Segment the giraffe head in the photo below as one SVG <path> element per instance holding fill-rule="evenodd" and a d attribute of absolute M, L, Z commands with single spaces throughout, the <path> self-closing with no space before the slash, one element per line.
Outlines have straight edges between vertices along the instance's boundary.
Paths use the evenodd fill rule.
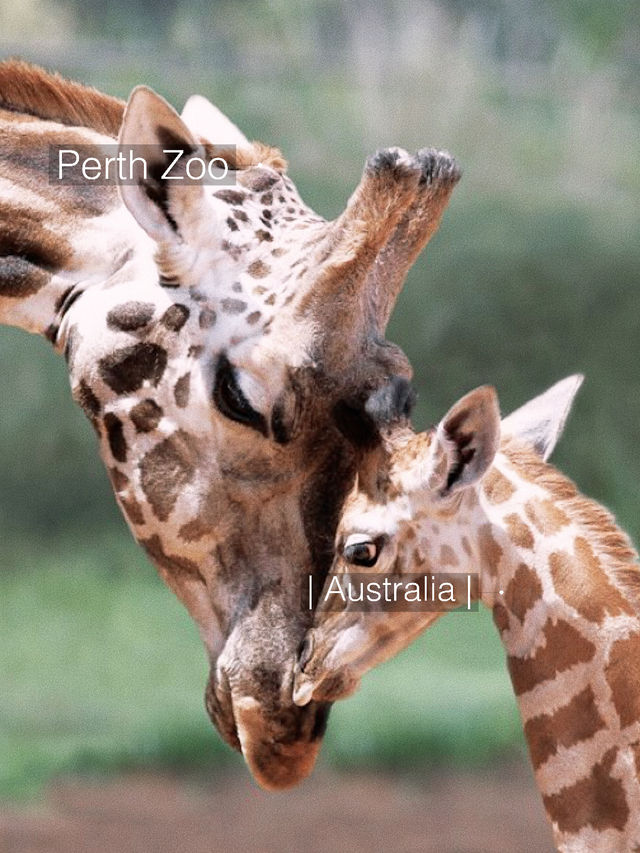
<path fill-rule="evenodd" d="M 152 90 L 139 87 L 128 102 L 120 135 L 121 145 L 144 144 L 210 159 L 222 153 L 216 142 L 237 146 L 223 150 L 235 173 L 236 185 L 224 188 L 175 185 L 158 179 L 174 154 L 158 155 L 147 177 L 120 190 L 125 207 L 105 212 L 100 222 L 117 234 L 109 279 L 65 295 L 56 339 L 68 358 L 74 395 L 94 424 L 117 498 L 134 534 L 197 623 L 211 662 L 205 706 L 226 742 L 242 751 L 258 783 L 270 789 L 290 787 L 310 772 L 322 737 L 329 704 L 317 701 L 301 709 L 292 703 L 292 668 L 311 618 L 300 606 L 301 580 L 311 573 L 320 586 L 331 563 L 337 515 L 359 464 L 380 444 L 380 429 L 407 422 L 412 400 L 409 364 L 400 350 L 384 339 L 384 328 L 408 266 L 436 226 L 459 174 L 449 156 L 426 150 L 413 157 L 394 149 L 372 157 L 344 213 L 333 223 L 321 219 L 302 203 L 277 151 L 249 141 L 211 105 L 199 96 L 189 101 L 182 118 Z"/>
<path fill-rule="evenodd" d="M 550 455 L 561 433 L 582 377 L 574 375 L 558 383 L 501 421 L 497 396 L 493 388 L 485 386 L 472 391 L 456 403 L 435 428 L 417 435 L 404 428 L 394 429 L 378 452 L 377 465 L 368 459 L 344 505 L 336 536 L 336 554 L 330 576 L 361 572 L 395 576 L 413 573 L 481 573 L 491 554 L 479 508 L 478 488 L 496 476 L 492 466 L 502 438 L 514 437 L 534 448 L 544 460 Z M 294 677 L 294 700 L 302 706 L 312 698 L 330 701 L 347 696 L 356 690 L 364 673 L 401 650 L 440 616 L 443 612 L 398 612 L 392 609 L 369 613 L 325 596 L 316 611 L 314 626 L 305 639 Z"/>

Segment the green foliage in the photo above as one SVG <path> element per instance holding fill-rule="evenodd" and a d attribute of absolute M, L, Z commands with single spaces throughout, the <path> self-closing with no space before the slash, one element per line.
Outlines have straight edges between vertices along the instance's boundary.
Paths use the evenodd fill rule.
<path fill-rule="evenodd" d="M 58 544 L 55 554 L 38 553 L 30 570 L 0 573 L 0 783 L 0 798 L 34 796 L 52 776 L 77 772 L 104 772 L 145 766 L 200 767 L 214 774 L 242 760 L 224 745 L 208 721 L 202 699 L 208 670 L 197 632 L 176 599 L 165 589 L 133 544 L 125 540 L 97 540 L 80 549 L 72 542 Z M 441 620 L 431 632 L 396 659 L 368 675 L 359 694 L 333 708 L 323 758 L 337 767 L 393 767 L 430 766 L 442 762 L 474 763 L 520 747 L 522 738 L 498 639 L 486 613 L 455 613 Z"/>
<path fill-rule="evenodd" d="M 26 571 L 5 572 L 0 575 L 0 729 L 0 795 L 33 794 L 50 776 L 66 772 L 131 767 L 155 760 L 170 765 L 196 764 L 206 755 L 208 762 L 225 762 L 228 751 L 216 737 L 206 718 L 202 698 L 208 669 L 195 627 L 132 543 L 126 540 L 86 542 L 79 550 L 74 543 L 59 544 L 54 554 L 39 553 L 33 560 L 39 564 Z"/>

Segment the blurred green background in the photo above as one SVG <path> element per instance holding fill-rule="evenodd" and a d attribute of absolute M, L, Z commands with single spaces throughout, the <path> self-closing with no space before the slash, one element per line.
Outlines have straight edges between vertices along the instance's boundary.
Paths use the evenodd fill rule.
<path fill-rule="evenodd" d="M 338 214 L 357 183 L 364 158 L 378 147 L 434 145 L 452 150 L 465 170 L 439 233 L 411 273 L 388 332 L 414 363 L 419 394 L 416 427 L 435 421 L 464 391 L 487 381 L 497 386 L 505 413 L 567 374 L 582 370 L 587 378 L 555 460 L 588 493 L 610 507 L 637 542 L 639 537 L 640 428 L 638 272 L 640 268 L 640 6 L 636 0 L 469 0 L 337 2 L 155 0 L 4 0 L 0 6 L 0 56 L 19 55 L 125 98 L 136 83 L 150 84 L 179 108 L 193 91 L 211 97 L 248 135 L 281 146 L 303 197 L 327 218 Z M 0 341 L 0 797 L 29 795 L 55 773 L 154 765 L 226 768 L 241 761 L 219 741 L 202 706 L 207 664 L 195 628 L 135 545 L 116 509 L 89 425 L 71 402 L 64 365 L 45 342 L 12 329 L 2 329 Z M 520 729 L 500 646 L 486 613 L 450 615 L 404 654 L 368 676 L 359 694 L 333 710 L 322 760 L 343 767 L 410 767 L 486 762 L 522 749 Z"/>

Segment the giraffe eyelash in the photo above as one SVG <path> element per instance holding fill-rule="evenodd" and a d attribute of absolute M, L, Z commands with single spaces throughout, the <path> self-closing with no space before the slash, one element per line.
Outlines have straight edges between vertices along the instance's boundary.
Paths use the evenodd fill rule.
<path fill-rule="evenodd" d="M 223 415 L 231 420 L 251 427 L 266 437 L 268 433 L 266 420 L 263 415 L 255 410 L 248 401 L 239 386 L 234 369 L 225 354 L 221 354 L 217 363 L 213 397 L 216 406 Z"/>

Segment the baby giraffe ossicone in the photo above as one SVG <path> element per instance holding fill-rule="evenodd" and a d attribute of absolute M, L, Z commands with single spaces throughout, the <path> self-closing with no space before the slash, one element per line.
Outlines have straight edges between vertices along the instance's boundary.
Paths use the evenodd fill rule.
<path fill-rule="evenodd" d="M 337 554 L 328 583 L 333 576 L 361 572 L 399 575 L 410 573 L 478 573 L 479 597 L 491 610 L 506 651 L 508 667 L 538 785 L 559 851 L 626 851 L 640 848 L 640 568 L 636 551 L 608 511 L 579 493 L 574 484 L 546 462 L 558 439 L 582 377 L 576 376 L 563 380 L 501 422 L 496 392 L 490 387 L 479 388 L 463 397 L 434 429 L 417 435 L 403 429 L 390 434 L 376 470 L 362 471 L 344 509 L 337 535 Z M 364 612 L 333 597 L 329 603 L 321 602 L 297 664 L 293 699 L 298 703 L 341 698 L 353 692 L 365 672 L 402 649 L 443 613 L 383 611 Z"/>

